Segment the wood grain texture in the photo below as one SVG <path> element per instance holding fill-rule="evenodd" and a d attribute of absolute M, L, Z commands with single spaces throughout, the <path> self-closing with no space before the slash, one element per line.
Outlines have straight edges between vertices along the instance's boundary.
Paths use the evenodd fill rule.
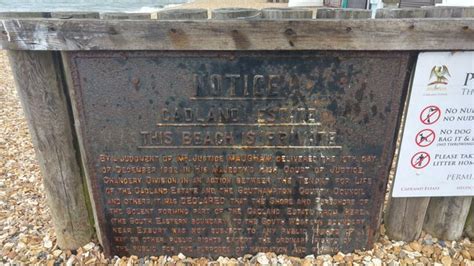
<path fill-rule="evenodd" d="M 62 249 L 76 249 L 89 242 L 94 231 L 89 215 L 79 160 L 75 144 L 68 106 L 59 67 L 59 56 L 52 52 L 22 51 L 10 51 L 8 53 L 20 98 L 29 126 L 38 159 L 42 173 L 47 201 L 56 233 L 58 244 Z"/>
<path fill-rule="evenodd" d="M 430 200 L 429 196 L 422 198 L 391 198 L 388 204 L 384 220 L 387 234 L 391 239 L 407 241 L 411 241 L 417 239 L 421 234 L 426 211 Z"/>
<path fill-rule="evenodd" d="M 426 10 L 421 8 L 405 8 L 387 9 L 383 8 L 381 9 L 377 9 L 376 13 L 376 17 L 377 19 L 382 18 L 424 18 L 426 15 Z"/>
<path fill-rule="evenodd" d="M 426 11 L 426 17 L 431 18 L 449 18 L 474 17 L 474 7 L 453 7 L 446 6 L 442 7 L 423 7 L 422 9 Z"/>
<path fill-rule="evenodd" d="M 98 19 L 100 18 L 100 14 L 97 12 L 77 12 L 71 11 L 73 12 L 51 12 L 51 16 L 52 18 L 61 19 Z"/>
<path fill-rule="evenodd" d="M 151 13 L 134 13 L 116 12 L 105 12 L 100 14 L 100 18 L 103 19 L 107 20 L 112 19 L 126 19 L 143 20 L 147 20 L 151 19 Z"/>
<path fill-rule="evenodd" d="M 371 18 L 371 11 L 369 10 L 358 9 L 342 8 L 318 8 L 316 14 L 316 18 L 321 19 L 367 19 Z"/>
<path fill-rule="evenodd" d="M 471 204 L 472 197 L 443 197 L 441 198 L 431 198 L 426 215 L 423 228 L 426 232 L 440 239 L 447 240 L 458 240 L 462 235 L 464 228 Z"/>
<path fill-rule="evenodd" d="M 0 18 L 51 18 L 51 13 L 49 12 L 0 12 Z"/>
<path fill-rule="evenodd" d="M 474 50 L 474 19 L 394 19 L 326 20 L 215 20 L 189 21 L 168 21 L 102 20 L 10 19 L 0 20 L 0 47 L 4 49 L 27 50 L 179 50 L 380 50 Z"/>
<path fill-rule="evenodd" d="M 261 10 L 263 19 L 312 19 L 313 17 L 313 10 L 309 9 L 299 8 L 266 8 Z"/>
<path fill-rule="evenodd" d="M 199 20 L 208 19 L 208 13 L 207 9 L 172 9 L 168 10 L 164 10 L 159 12 L 154 13 L 153 19 L 163 20 Z"/>
<path fill-rule="evenodd" d="M 385 211 L 384 224 L 385 222 L 386 233 L 391 239 L 407 241 L 411 241 L 416 239 L 421 235 L 425 216 L 430 201 L 430 197 L 414 198 L 392 198 L 392 191 L 390 191 L 388 200 Z M 408 106 L 408 102 L 406 100 L 401 120 L 401 126 L 398 136 L 397 143 L 401 143 Z M 410 81 L 408 84 L 408 92 L 412 85 L 414 76 L 414 72 L 412 68 Z M 399 158 L 400 149 L 397 149 L 395 158 Z M 396 169 L 396 162 L 394 162 L 393 169 Z M 393 181 L 391 190 L 393 190 Z"/>
<path fill-rule="evenodd" d="M 466 235 L 472 239 L 473 237 L 474 239 L 474 201 L 472 202 L 471 203 L 471 207 L 468 216 L 466 220 L 465 228 L 464 230 Z"/>
<path fill-rule="evenodd" d="M 242 19 L 257 19 L 261 17 L 261 11 L 257 9 L 247 8 L 222 8 L 218 9 L 215 9 L 211 11 L 211 17 L 212 19 L 221 20 Z"/>
<path fill-rule="evenodd" d="M 104 236 L 101 232 L 105 232 L 104 224 L 99 222 L 99 215 L 97 214 L 98 206 L 94 197 L 92 185 L 90 176 L 88 176 L 88 172 L 84 170 L 86 188 L 88 193 L 91 206 L 92 206 L 91 211 L 93 218 L 96 231 L 95 232 L 99 241 L 104 248 L 104 251 L 109 254 L 110 254 L 109 246 L 103 242 L 109 240 L 104 240 Z M 86 163 L 88 160 L 87 153 L 85 149 L 83 140 L 86 138 L 83 135 L 81 130 L 83 126 L 80 119 L 79 108 L 76 104 L 77 102 L 73 100 L 70 101 L 74 121 L 74 125 L 81 158 L 81 164 L 83 169 L 87 169 Z M 67 52 L 61 52 L 62 59 L 64 71 L 64 76 L 67 86 L 69 94 L 71 99 L 75 99 L 77 97 L 72 76 L 73 70 L 70 65 L 69 57 Z"/>

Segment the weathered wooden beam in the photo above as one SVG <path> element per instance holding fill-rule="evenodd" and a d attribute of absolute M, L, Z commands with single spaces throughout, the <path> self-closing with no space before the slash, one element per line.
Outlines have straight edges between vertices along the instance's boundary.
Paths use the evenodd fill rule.
<path fill-rule="evenodd" d="M 83 181 L 78 154 L 76 147 L 70 113 L 59 67 L 60 61 L 59 54 L 54 52 L 26 51 L 9 51 L 9 57 L 23 109 L 28 122 L 42 174 L 47 201 L 56 233 L 58 246 L 64 249 L 76 249 L 90 241 L 94 231 L 86 203 L 88 198 Z"/>
<path fill-rule="evenodd" d="M 77 50 L 319 50 L 465 50 L 474 50 L 474 19 L 402 19 L 322 20 L 218 20 L 184 21 L 89 20 L 85 19 L 76 20 L 38 19 L 0 19 L 0 48 L 16 50 L 62 50 L 66 51 Z"/>
<path fill-rule="evenodd" d="M 437 238 L 445 240 L 458 240 L 462 235 L 471 204 L 472 197 L 443 197 L 441 198 L 431 198 L 426 215 L 423 227 L 424 230 Z"/>

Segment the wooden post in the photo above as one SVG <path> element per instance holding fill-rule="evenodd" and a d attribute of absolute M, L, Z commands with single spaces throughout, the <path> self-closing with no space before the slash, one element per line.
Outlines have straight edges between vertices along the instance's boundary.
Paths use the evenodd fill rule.
<path fill-rule="evenodd" d="M 226 20 L 229 19 L 250 19 L 254 18 L 257 19 L 261 17 L 261 11 L 256 9 L 246 8 L 220 8 L 222 9 L 218 9 L 212 10 L 212 19 Z"/>
<path fill-rule="evenodd" d="M 417 238 L 421 235 L 424 220 L 426 212 L 430 199 L 429 197 L 411 198 L 392 198 L 390 194 L 386 208 L 384 221 L 387 235 L 393 239 L 407 241 L 411 241 Z M 390 12 L 382 11 L 383 17 L 387 16 L 391 18 L 396 18 L 410 15 L 412 17 L 425 17 L 425 12 L 398 11 Z M 402 122 L 402 127 L 398 138 L 397 143 L 401 143 L 401 134 L 403 131 L 403 125 L 408 105 L 406 103 L 405 106 Z M 410 81 L 409 87 L 411 87 L 411 83 Z"/>
<path fill-rule="evenodd" d="M 89 198 L 84 182 L 77 145 L 73 128 L 72 116 L 64 86 L 64 82 L 60 65 L 60 56 L 58 52 L 47 51 L 7 51 L 9 60 L 15 80 L 17 90 L 26 118 L 43 178 L 43 182 L 47 201 L 55 231 L 58 246 L 64 249 L 76 249 L 90 242 L 94 233 L 94 229 Z M 6 12 L 0 14 L 0 17 L 19 18 L 51 18 L 51 12 Z"/>
<path fill-rule="evenodd" d="M 312 19 L 313 17 L 313 10 L 309 9 L 297 8 L 264 8 L 266 9 L 262 9 L 262 17 L 265 19 Z"/>
<path fill-rule="evenodd" d="M 458 240 L 462 235 L 464 228 L 471 204 L 472 197 L 442 197 L 440 198 L 431 198 L 426 215 L 423 228 L 426 232 L 437 238 L 445 240 Z"/>
<path fill-rule="evenodd" d="M 464 230 L 467 236 L 471 238 L 474 238 L 474 202 L 471 202 L 471 207 L 468 216 L 466 220 L 465 228 Z"/>
<path fill-rule="evenodd" d="M 164 20 L 199 20 L 208 19 L 208 13 L 207 9 L 171 9 L 169 10 L 165 10 L 158 12 L 153 15 L 152 16 L 153 19 Z"/>
<path fill-rule="evenodd" d="M 9 58 L 19 94 L 32 137 L 43 177 L 43 181 L 48 204 L 56 233 L 58 246 L 64 249 L 77 249 L 90 241 L 94 231 L 87 203 L 88 197 L 84 186 L 72 123 L 72 118 L 63 85 L 64 84 L 59 67 L 59 54 L 55 52 L 25 51 L 8 51 Z"/>
<path fill-rule="evenodd" d="M 316 18 L 319 19 L 367 19 L 371 18 L 371 11 L 369 10 L 357 9 L 343 8 L 345 9 L 339 8 L 318 8 L 316 14 Z"/>
<path fill-rule="evenodd" d="M 407 198 L 393 198 L 390 193 L 385 212 L 384 223 L 386 229 L 386 233 L 391 239 L 407 241 L 408 242 L 419 238 L 421 234 L 426 213 L 430 199 L 429 197 Z M 401 139 L 401 132 L 399 135 L 397 142 L 399 143 Z M 407 107 L 405 108 L 403 117 L 405 117 Z M 398 153 L 395 157 L 398 157 Z"/>
<path fill-rule="evenodd" d="M 429 196 L 420 198 L 390 198 L 387 207 L 384 220 L 387 234 L 391 239 L 407 241 L 411 241 L 418 238 L 421 234 L 426 211 L 430 200 Z"/>
<path fill-rule="evenodd" d="M 391 197 L 391 190 L 390 192 L 389 199 L 386 206 L 384 222 L 386 233 L 390 238 L 395 240 L 412 241 L 420 237 L 422 232 L 423 224 L 430 199 L 429 197 L 407 198 L 395 198 Z M 407 106 L 405 106 L 402 122 L 401 122 L 403 126 L 407 109 Z M 399 134 L 397 142 L 400 144 L 403 127 Z M 399 155 L 399 150 L 397 149 L 396 159 Z M 411 87 L 410 83 L 409 87 Z"/>
<path fill-rule="evenodd" d="M 134 20 L 146 20 L 151 19 L 151 14 L 149 13 L 134 13 L 114 12 L 106 12 L 100 14 L 101 19 L 107 20 L 116 19 L 123 20 L 127 19 Z"/>

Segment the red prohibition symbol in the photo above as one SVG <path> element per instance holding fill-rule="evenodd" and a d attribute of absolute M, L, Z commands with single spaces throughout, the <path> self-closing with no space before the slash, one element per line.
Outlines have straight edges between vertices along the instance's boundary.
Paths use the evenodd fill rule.
<path fill-rule="evenodd" d="M 423 110 L 420 114 L 420 120 L 423 124 L 427 125 L 431 125 L 435 123 L 440 119 L 441 115 L 441 109 L 438 107 L 434 105 L 432 105 L 423 109 Z"/>
<path fill-rule="evenodd" d="M 411 162 L 412 167 L 416 169 L 420 169 L 424 168 L 429 164 L 430 160 L 431 159 L 429 154 L 425 152 L 418 152 L 412 157 Z"/>
<path fill-rule="evenodd" d="M 436 138 L 436 135 L 434 131 L 430 129 L 423 129 L 425 130 L 421 130 L 416 136 L 415 140 L 416 144 L 420 147 L 426 147 L 432 144 Z"/>

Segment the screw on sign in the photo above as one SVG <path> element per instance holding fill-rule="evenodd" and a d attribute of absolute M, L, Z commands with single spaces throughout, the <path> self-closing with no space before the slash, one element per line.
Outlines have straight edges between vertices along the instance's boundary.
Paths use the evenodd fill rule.
<path fill-rule="evenodd" d="M 412 157 L 411 162 L 412 167 L 416 169 L 421 169 L 426 167 L 429 163 L 431 159 L 429 154 L 425 152 L 418 152 Z"/>
<path fill-rule="evenodd" d="M 416 135 L 415 140 L 416 144 L 421 147 L 426 147 L 432 144 L 434 141 L 436 137 L 436 135 L 434 131 L 430 129 L 425 129 L 423 130 L 422 130 Z"/>
<path fill-rule="evenodd" d="M 441 116 L 441 109 L 438 107 L 433 105 L 425 108 L 423 110 L 420 114 L 420 120 L 423 124 L 427 125 L 431 125 L 437 122 Z"/>

